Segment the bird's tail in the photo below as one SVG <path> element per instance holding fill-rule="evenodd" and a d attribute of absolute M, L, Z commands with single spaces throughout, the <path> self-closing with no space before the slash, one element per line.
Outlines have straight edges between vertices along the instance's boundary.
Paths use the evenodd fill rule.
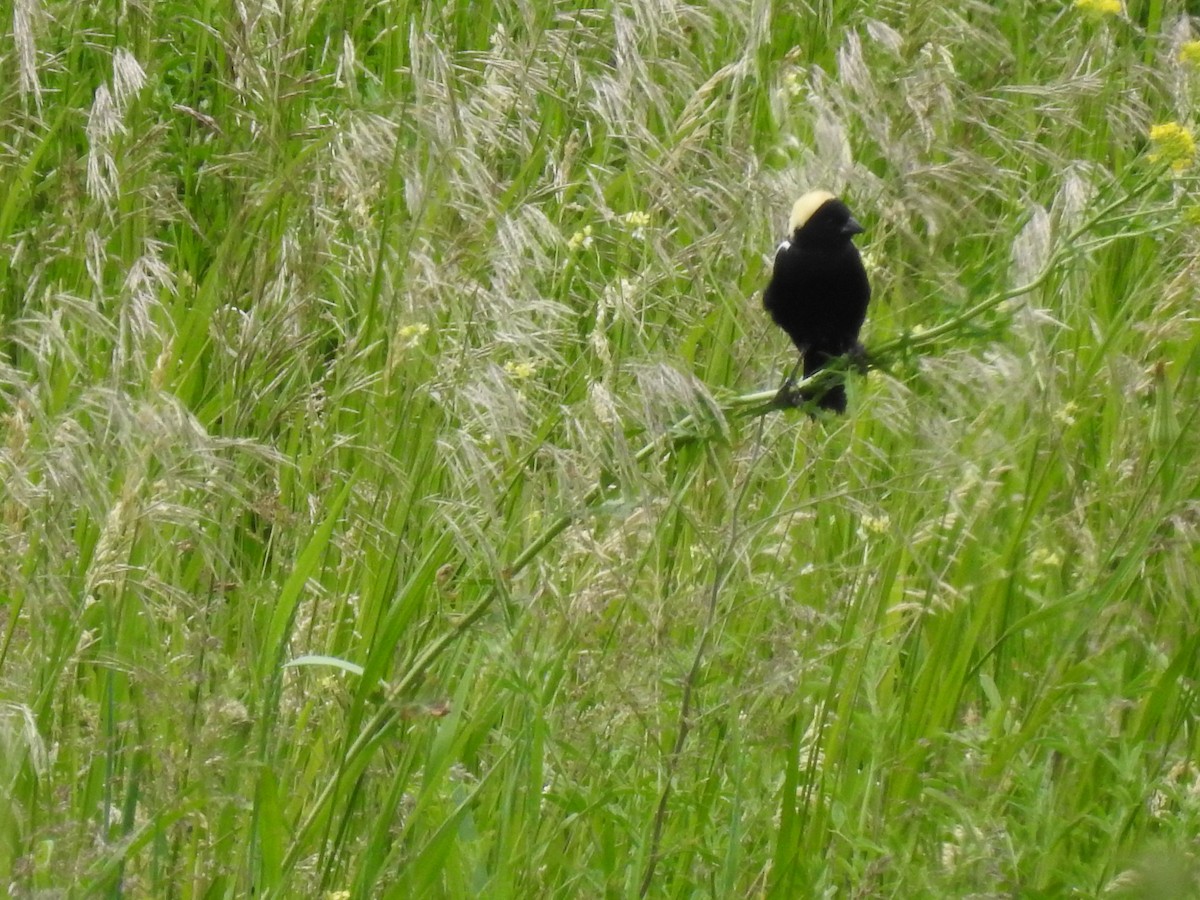
<path fill-rule="evenodd" d="M 843 414 L 847 408 L 847 394 L 844 386 L 839 380 L 826 383 L 820 387 L 800 392 L 804 401 L 816 401 L 819 408 Z M 808 377 L 824 367 L 827 362 L 837 356 L 826 351 L 811 349 L 804 354 L 804 377 Z"/>

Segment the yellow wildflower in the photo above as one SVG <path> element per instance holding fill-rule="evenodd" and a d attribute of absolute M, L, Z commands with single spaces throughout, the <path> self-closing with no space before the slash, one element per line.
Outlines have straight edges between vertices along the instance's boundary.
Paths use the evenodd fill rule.
<path fill-rule="evenodd" d="M 643 240 L 645 236 L 645 228 L 650 225 L 651 219 L 649 214 L 643 211 L 633 211 L 625 214 L 622 218 L 625 225 L 630 229 L 632 237 L 637 240 Z"/>
<path fill-rule="evenodd" d="M 1192 165 L 1196 152 L 1195 139 L 1190 130 L 1177 122 L 1173 121 L 1152 126 L 1149 133 L 1150 139 L 1157 149 L 1149 156 L 1152 161 L 1165 161 L 1177 172 L 1182 172 Z"/>
<path fill-rule="evenodd" d="M 794 98 L 803 95 L 806 90 L 805 74 L 802 70 L 793 68 L 788 70 L 783 77 L 783 82 L 784 88 L 788 95 Z"/>
<path fill-rule="evenodd" d="M 581 230 L 575 232 L 568 241 L 568 249 L 573 252 L 582 248 L 585 249 L 591 246 L 592 242 L 592 225 L 587 225 Z"/>
<path fill-rule="evenodd" d="M 1090 15 L 1097 17 L 1121 14 L 1122 8 L 1120 0 L 1075 0 L 1074 5 L 1076 8 Z"/>
<path fill-rule="evenodd" d="M 1033 550 L 1030 558 L 1033 565 L 1039 567 L 1054 568 L 1062 565 L 1062 556 L 1058 551 L 1049 549 L 1042 547 L 1038 547 Z"/>
<path fill-rule="evenodd" d="M 1193 40 L 1185 42 L 1181 45 L 1178 57 L 1180 61 L 1190 66 L 1200 68 L 1200 41 Z"/>
<path fill-rule="evenodd" d="M 1064 426 L 1068 427 L 1075 424 L 1079 406 L 1073 401 L 1069 401 L 1054 413 L 1053 417 L 1056 422 Z"/>
<path fill-rule="evenodd" d="M 397 335 L 400 346 L 404 349 L 409 349 L 416 346 L 424 335 L 428 333 L 429 329 L 428 325 L 424 323 L 417 323 L 415 324 L 405 325 L 398 330 Z"/>
<path fill-rule="evenodd" d="M 527 379 L 533 376 L 536 372 L 536 368 L 531 364 L 527 362 L 516 362 L 510 361 L 505 363 L 504 370 L 513 378 L 519 380 Z"/>
<path fill-rule="evenodd" d="M 874 516 L 867 514 L 862 517 L 860 525 L 860 534 L 866 533 L 881 534 L 886 533 L 890 527 L 890 517 L 885 513 L 878 516 Z"/>

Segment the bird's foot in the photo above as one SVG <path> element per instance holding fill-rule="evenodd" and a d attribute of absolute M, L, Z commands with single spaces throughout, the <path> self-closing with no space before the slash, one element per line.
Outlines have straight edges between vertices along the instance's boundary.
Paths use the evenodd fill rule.
<path fill-rule="evenodd" d="M 777 409 L 792 409 L 804 404 L 808 399 L 803 392 L 797 389 L 792 379 L 788 379 L 781 387 L 772 401 L 772 406 Z"/>
<path fill-rule="evenodd" d="M 772 402 L 773 407 L 777 409 L 795 409 L 810 406 L 818 396 L 812 390 L 798 387 L 790 378 L 779 390 Z M 814 412 L 813 408 L 809 408 L 810 414 Z"/>
<path fill-rule="evenodd" d="M 847 352 L 846 356 L 848 364 L 848 368 L 852 369 L 863 375 L 867 374 L 869 367 L 871 363 L 871 359 L 864 345 L 860 342 L 856 341 L 853 347 Z"/>

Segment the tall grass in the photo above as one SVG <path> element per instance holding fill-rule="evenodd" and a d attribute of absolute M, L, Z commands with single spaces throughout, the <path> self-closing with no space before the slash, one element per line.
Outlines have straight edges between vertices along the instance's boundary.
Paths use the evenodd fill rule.
<path fill-rule="evenodd" d="M 12 896 L 280 897 L 901 896 L 1184 896 L 1197 890 L 1200 456 L 1195 181 L 1147 139 L 1153 124 L 1192 121 L 1200 75 L 1179 54 L 1193 32 L 1183 4 L 1145 0 L 1108 16 L 1065 3 L 687 4 L 673 2 L 120 5 L 17 0 L 1 48 L 0 551 L 0 871 Z M 840 192 L 860 217 L 875 295 L 864 337 L 876 367 L 850 381 L 851 415 L 824 420 L 762 407 L 792 363 L 789 341 L 769 325 L 758 298 L 792 196 L 818 184 Z"/>

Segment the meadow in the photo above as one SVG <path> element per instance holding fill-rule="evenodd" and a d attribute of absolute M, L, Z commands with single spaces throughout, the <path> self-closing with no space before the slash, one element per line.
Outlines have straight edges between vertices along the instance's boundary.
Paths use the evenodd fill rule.
<path fill-rule="evenodd" d="M 0 882 L 13 898 L 1188 897 L 1200 892 L 1200 328 L 1200 207 L 1193 134 L 1200 79 L 1200 8 L 1168 0 L 795 2 L 654 0 L 421 2 L 15 0 L 0 51 Z M 769 408 L 795 352 L 760 304 L 792 199 L 814 186 L 836 191 L 856 213 L 874 294 L 863 336 L 872 368 L 848 375 L 848 416 Z"/>

